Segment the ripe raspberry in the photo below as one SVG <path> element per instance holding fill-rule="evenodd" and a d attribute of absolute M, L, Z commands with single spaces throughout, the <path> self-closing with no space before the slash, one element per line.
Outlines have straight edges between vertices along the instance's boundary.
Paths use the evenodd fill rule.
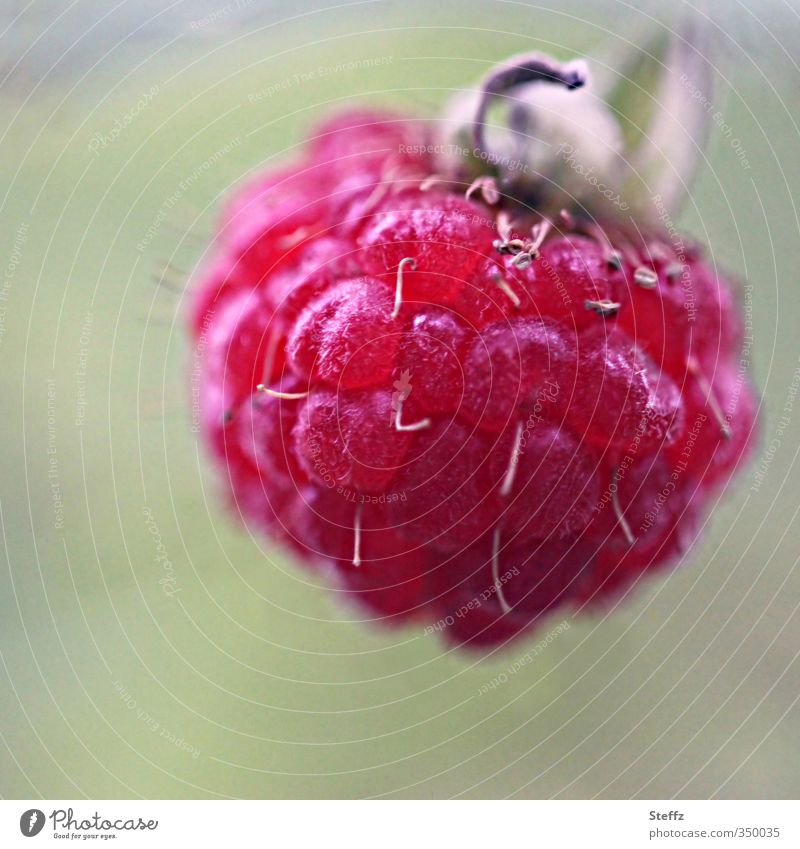
<path fill-rule="evenodd" d="M 464 415 L 484 428 L 500 431 L 513 422 L 519 413 L 525 411 L 546 388 L 551 387 L 559 392 L 574 378 L 577 364 L 574 342 L 568 331 L 549 320 L 524 318 L 507 320 L 490 325 L 475 339 L 467 352 L 464 362 L 465 371 L 469 378 L 463 404 Z"/>
<path fill-rule="evenodd" d="M 418 618 L 455 643 L 491 647 L 528 631 L 556 606 L 581 607 L 615 599 L 645 572 L 680 559 L 692 541 L 713 496 L 745 458 L 753 438 L 757 402 L 747 377 L 737 366 L 742 334 L 733 285 L 705 261 L 699 248 L 674 244 L 651 215 L 631 225 L 605 208 L 593 219 L 584 204 L 552 215 L 552 194 L 524 171 L 487 156 L 433 163 L 428 125 L 379 112 L 352 112 L 322 124 L 299 159 L 285 170 L 260 176 L 233 198 L 221 222 L 217 256 L 197 292 L 191 327 L 203 349 L 202 431 L 224 471 L 235 505 L 249 523 L 289 545 L 303 561 L 329 575 L 342 600 L 355 602 L 370 618 L 395 624 Z M 542 78 L 576 89 L 580 73 L 529 57 L 512 67 L 513 85 Z M 503 69 L 485 84 L 484 101 L 502 89 Z M 476 117 L 475 150 L 487 144 Z"/>
<path fill-rule="evenodd" d="M 376 280 L 364 278 L 343 281 L 312 300 L 301 313 L 289 336 L 287 352 L 291 369 L 310 380 L 323 382 L 346 390 L 385 384 L 393 368 L 400 339 L 397 325 L 391 317 L 392 301 L 390 292 Z"/>
<path fill-rule="evenodd" d="M 321 387 L 311 394 L 301 408 L 293 431 L 295 455 L 305 470 L 308 477 L 322 485 L 328 484 L 340 487 L 353 487 L 362 492 L 380 492 L 387 486 L 408 451 L 410 433 L 395 428 L 391 414 L 391 394 L 387 388 L 340 393 Z"/>
<path fill-rule="evenodd" d="M 580 385 L 576 385 L 574 396 L 567 412 L 567 421 L 590 444 L 606 449 L 612 454 L 622 454 L 636 439 L 639 452 L 650 453 L 670 441 L 682 429 L 680 391 L 668 374 L 659 370 L 646 354 L 639 350 L 630 337 L 618 328 L 610 329 L 595 326 L 581 334 L 578 370 Z"/>

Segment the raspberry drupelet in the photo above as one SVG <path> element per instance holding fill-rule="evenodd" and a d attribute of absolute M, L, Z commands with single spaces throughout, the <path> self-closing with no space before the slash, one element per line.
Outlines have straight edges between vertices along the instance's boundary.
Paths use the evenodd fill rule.
<path fill-rule="evenodd" d="M 472 153 L 455 162 L 433 157 L 434 124 L 387 112 L 362 110 L 340 115 L 316 128 L 303 154 L 284 169 L 259 176 L 236 194 L 223 215 L 214 258 L 196 292 L 190 326 L 203 345 L 202 419 L 204 436 L 236 508 L 250 525 L 293 550 L 301 561 L 329 576 L 336 594 L 378 623 L 400 624 L 415 620 L 441 631 L 447 642 L 492 648 L 530 630 L 557 607 L 573 610 L 615 600 L 644 574 L 682 559 L 714 500 L 747 455 L 753 440 L 757 402 L 748 377 L 738 366 L 743 337 L 734 284 L 693 245 L 677 244 L 652 215 L 637 211 L 636 221 L 531 178 L 519 167 L 505 168 L 485 121 L 492 100 L 533 83 L 559 86 L 567 103 L 585 83 L 585 71 L 535 56 L 513 60 L 485 79 L 471 124 Z"/>

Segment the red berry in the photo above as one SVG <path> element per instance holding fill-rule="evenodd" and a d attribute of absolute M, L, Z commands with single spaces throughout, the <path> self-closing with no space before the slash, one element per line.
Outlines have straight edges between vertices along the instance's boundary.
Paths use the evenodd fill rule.
<path fill-rule="evenodd" d="M 465 197 L 466 175 L 443 181 L 433 174 L 427 126 L 396 115 L 359 111 L 322 124 L 294 166 L 256 178 L 233 199 L 223 219 L 216 257 L 197 292 L 191 323 L 202 359 L 201 400 L 203 427 L 235 505 L 248 522 L 290 546 L 301 560 L 330 576 L 337 594 L 367 618 L 396 623 L 418 618 L 457 644 L 495 646 L 533 628 L 547 612 L 613 599 L 647 572 L 683 556 L 719 487 L 729 479 L 752 445 L 757 401 L 748 379 L 738 368 L 742 331 L 733 286 L 692 248 L 678 253 L 652 221 L 627 230 L 615 219 L 594 224 L 576 211 L 544 225 L 542 214 L 488 188 Z"/>
<path fill-rule="evenodd" d="M 453 301 L 490 248 L 494 235 L 490 220 L 482 209 L 473 203 L 440 191 L 424 192 L 408 189 L 384 203 L 382 209 L 366 227 L 360 239 L 363 249 L 363 264 L 366 272 L 382 277 L 394 285 L 401 262 L 405 259 L 411 260 L 403 276 L 403 291 L 405 300 L 441 304 Z"/>
<path fill-rule="evenodd" d="M 530 295 L 531 306 L 525 310 L 555 319 L 569 328 L 584 328 L 596 325 L 596 317 L 585 305 L 587 301 L 597 302 L 614 299 L 617 293 L 612 281 L 616 275 L 607 260 L 607 249 L 596 241 L 581 235 L 557 236 L 542 246 L 539 257 L 523 271 L 515 270 L 512 259 L 506 259 L 506 276 L 512 280 L 519 280 L 521 285 Z"/>
<path fill-rule="evenodd" d="M 457 550 L 476 542 L 496 521 L 499 508 L 497 489 L 499 475 L 493 477 L 489 455 L 494 443 L 491 439 L 456 422 L 437 420 L 429 427 L 416 433 L 410 460 L 394 479 L 393 488 L 402 498 L 387 505 L 387 516 L 401 535 L 440 550 Z"/>
<path fill-rule="evenodd" d="M 262 293 L 257 290 L 242 289 L 226 299 L 220 308 L 206 320 L 209 329 L 202 333 L 204 373 L 200 388 L 201 414 L 205 431 L 219 448 L 223 428 L 260 382 L 275 380 L 283 366 L 283 351 L 270 344 L 271 324 L 271 312 L 265 303 Z"/>
<path fill-rule="evenodd" d="M 567 384 L 575 369 L 575 352 L 568 334 L 555 324 L 537 319 L 521 318 L 491 325 L 473 340 L 464 360 L 464 369 L 468 379 L 465 389 L 462 411 L 467 418 L 490 430 L 499 431 L 507 427 L 517 411 L 533 405 L 539 396 L 547 400 L 547 406 L 557 409 L 563 400 Z"/>
<path fill-rule="evenodd" d="M 747 456 L 756 436 L 755 429 L 756 404 L 749 377 L 737 367 L 727 362 L 710 374 L 690 372 L 683 393 L 686 423 L 683 435 L 669 447 L 668 456 L 675 465 L 690 464 L 704 484 L 716 487 L 727 482 Z M 699 364 L 693 363 L 693 367 L 700 369 Z"/>
<path fill-rule="evenodd" d="M 674 439 L 682 427 L 682 411 L 680 407 L 680 392 L 668 375 L 657 368 L 647 355 L 642 352 L 624 332 L 600 326 L 587 331 L 581 335 L 577 376 L 566 419 L 590 444 L 608 449 L 612 458 L 634 449 L 643 453 L 650 453 Z"/>
<path fill-rule="evenodd" d="M 343 282 L 311 301 L 301 313 L 289 337 L 287 351 L 290 365 L 299 375 L 346 389 L 360 388 L 385 382 L 393 368 L 400 339 L 397 325 L 392 317 L 392 299 L 386 288 L 376 279 L 363 278 Z"/>
<path fill-rule="evenodd" d="M 305 478 L 294 448 L 292 432 L 297 416 L 297 402 L 268 396 L 258 391 L 242 404 L 230 430 L 228 441 L 231 445 L 235 444 L 237 449 L 260 473 L 266 482 L 276 479 L 305 483 Z M 283 384 L 285 389 L 299 390 L 303 387 L 299 382 Z"/>
<path fill-rule="evenodd" d="M 442 615 L 435 625 L 448 642 L 479 648 L 501 645 L 537 625 L 544 616 L 560 604 L 567 604 L 578 597 L 582 580 L 594 569 L 594 552 L 589 544 L 581 540 L 537 540 L 526 546 L 503 545 L 490 538 L 482 543 L 451 559 L 436 571 L 437 590 L 442 594 Z"/>
<path fill-rule="evenodd" d="M 703 492 L 692 478 L 670 463 L 661 455 L 651 455 L 612 475 L 608 484 L 607 499 L 600 502 L 601 511 L 596 518 L 594 532 L 602 544 L 597 553 L 596 568 L 587 574 L 581 583 L 580 596 L 582 600 L 594 603 L 603 600 L 614 599 L 647 571 L 674 561 L 686 552 L 694 538 L 700 516 L 703 512 Z"/>
<path fill-rule="evenodd" d="M 431 160 L 424 150 L 425 129 L 423 125 L 408 120 L 407 116 L 375 110 L 351 110 L 336 115 L 318 125 L 310 142 L 310 152 L 313 159 L 331 163 L 340 167 L 357 168 L 371 167 L 377 171 L 384 171 L 388 167 L 409 166 L 426 176 L 431 171 Z"/>
<path fill-rule="evenodd" d="M 380 492 L 393 478 L 407 451 L 410 433 L 396 430 L 393 421 L 390 391 L 381 389 L 344 393 L 339 393 L 320 387 L 309 396 L 298 413 L 293 435 L 295 452 L 308 476 L 324 487 L 351 487 L 362 492 Z"/>
<path fill-rule="evenodd" d="M 576 537 L 591 520 L 600 491 L 600 484 L 596 457 L 565 427 L 557 427 L 547 423 L 530 420 L 526 423 L 521 421 L 507 433 L 492 456 L 495 472 L 505 485 L 500 487 L 504 505 L 498 521 L 505 539 L 518 544 L 529 538 Z"/>
<path fill-rule="evenodd" d="M 404 396 L 403 403 L 404 419 L 409 422 L 431 414 L 453 414 L 461 406 L 465 388 L 466 377 L 463 362 L 464 349 L 470 334 L 462 322 L 451 313 L 439 308 L 421 308 L 412 319 L 407 331 L 401 338 L 397 372 L 399 376 L 393 385 L 398 393 Z"/>
<path fill-rule="evenodd" d="M 358 566 L 352 563 L 352 552 L 336 562 L 336 581 L 345 602 L 352 602 L 360 609 L 360 614 L 374 618 L 382 624 L 399 624 L 410 618 L 425 618 L 430 597 L 430 570 L 432 555 L 425 547 L 410 542 L 385 525 L 381 511 L 374 504 L 367 504 L 362 507 Z"/>

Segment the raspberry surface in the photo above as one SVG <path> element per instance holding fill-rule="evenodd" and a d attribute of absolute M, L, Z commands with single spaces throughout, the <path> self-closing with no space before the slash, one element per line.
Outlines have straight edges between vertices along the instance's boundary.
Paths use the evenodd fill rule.
<path fill-rule="evenodd" d="M 533 212 L 512 219 L 477 194 L 433 179 L 425 125 L 394 114 L 361 111 L 337 117 L 315 130 L 303 156 L 287 169 L 259 176 L 239 191 L 223 214 L 215 259 L 197 290 L 190 326 L 203 345 L 203 431 L 236 507 L 250 524 L 291 548 L 302 562 L 329 575 L 340 597 L 377 622 L 398 624 L 418 619 L 453 643 L 490 648 L 529 631 L 556 607 L 572 610 L 615 600 L 641 576 L 684 557 L 719 490 L 742 463 L 753 441 L 757 403 L 748 376 L 737 367 L 743 339 L 734 286 L 694 248 L 678 253 L 667 235 L 651 229 L 637 241 L 567 216 L 544 226 Z M 536 243 L 523 263 L 510 245 L 532 233 Z"/>

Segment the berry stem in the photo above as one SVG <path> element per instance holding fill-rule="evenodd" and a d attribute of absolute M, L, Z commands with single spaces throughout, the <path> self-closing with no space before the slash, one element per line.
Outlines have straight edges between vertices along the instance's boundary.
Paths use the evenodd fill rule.
<path fill-rule="evenodd" d="M 619 311 L 621 307 L 621 303 L 612 301 L 607 299 L 595 300 L 586 299 L 584 303 L 584 307 L 595 312 L 599 315 L 605 318 L 615 316 Z"/>
<path fill-rule="evenodd" d="M 473 121 L 473 138 L 475 146 L 480 152 L 491 153 L 486 149 L 485 138 L 485 121 L 489 106 L 496 96 L 503 95 L 524 84 L 540 81 L 560 84 L 569 89 L 575 89 L 584 85 L 587 79 L 586 69 L 582 62 L 563 64 L 557 62 L 542 54 L 531 53 L 518 56 L 492 70 L 483 80 L 478 106 Z"/>
<path fill-rule="evenodd" d="M 447 177 L 440 174 L 435 173 L 429 175 L 422 180 L 419 186 L 420 191 L 427 191 L 437 184 L 452 182 Z"/>
<path fill-rule="evenodd" d="M 154 273 L 153 278 L 157 286 L 159 286 L 175 294 L 183 294 L 189 276 L 188 273 L 179 268 L 168 260 L 163 262 L 160 273 Z"/>
<path fill-rule="evenodd" d="M 653 289 L 657 287 L 658 277 L 654 270 L 645 266 L 638 266 L 634 272 L 634 282 L 643 288 L 649 289 Z"/>
<path fill-rule="evenodd" d="M 359 213 L 361 219 L 366 219 L 383 199 L 392 188 L 392 182 L 384 180 L 385 181 L 377 183 L 365 201 Z"/>
<path fill-rule="evenodd" d="M 465 197 L 468 201 L 476 191 L 480 190 L 483 198 L 486 203 L 491 206 L 497 204 L 500 199 L 500 193 L 494 178 L 488 175 L 484 175 L 476 178 L 467 189 L 465 193 Z"/>
<path fill-rule="evenodd" d="M 416 269 L 416 263 L 413 257 L 405 257 L 399 262 L 397 270 L 396 286 L 394 307 L 391 316 L 392 320 L 398 316 L 402 303 L 402 296 L 403 274 L 404 267 L 408 266 L 412 271 Z"/>
<path fill-rule="evenodd" d="M 511 607 L 508 603 L 505 597 L 502 584 L 499 573 L 500 527 L 496 527 L 493 536 L 492 561 L 492 576 L 498 599 L 503 613 L 510 613 Z"/>
<path fill-rule="evenodd" d="M 354 519 L 354 546 L 352 564 L 356 567 L 360 567 L 361 563 L 361 532 L 362 510 L 363 506 L 360 502 L 356 508 Z"/>
<path fill-rule="evenodd" d="M 713 389 L 695 357 L 692 356 L 688 358 L 687 366 L 689 373 L 693 375 L 704 395 L 714 417 L 717 421 L 721 431 L 722 438 L 728 440 L 731 436 L 731 431 L 728 423 L 721 408 L 718 400 L 714 394 Z"/>
<path fill-rule="evenodd" d="M 532 241 L 527 248 L 528 252 L 534 257 L 538 256 L 538 252 L 542 245 L 547 235 L 552 228 L 553 224 L 549 219 L 544 218 L 532 228 Z"/>
<path fill-rule="evenodd" d="M 287 251 L 299 244 L 313 233 L 313 228 L 305 225 L 297 228 L 295 230 L 279 240 L 279 245 L 283 250 Z"/>
<path fill-rule="evenodd" d="M 431 425 L 431 420 L 427 418 L 422 419 L 412 424 L 405 425 L 401 423 L 402 405 L 402 399 L 398 399 L 394 422 L 396 431 L 416 431 L 424 429 Z"/>
<path fill-rule="evenodd" d="M 611 494 L 613 509 L 619 525 L 622 530 L 628 544 L 632 545 L 636 542 L 636 538 L 631 529 L 631 528 L 621 508 L 616 487 Z M 615 469 L 614 475 L 616 476 L 617 470 Z"/>
<path fill-rule="evenodd" d="M 509 299 L 515 308 L 519 309 L 521 305 L 521 300 L 513 290 L 506 280 L 500 273 L 496 273 L 492 277 L 494 283 Z"/>
<path fill-rule="evenodd" d="M 297 400 L 305 398 L 310 395 L 310 391 L 293 393 L 291 392 L 284 392 L 271 389 L 263 384 L 258 384 L 256 390 L 272 397 L 287 400 Z"/>
<path fill-rule="evenodd" d="M 523 430 L 522 421 L 517 423 L 512 451 L 510 457 L 509 462 L 500 491 L 501 496 L 506 497 L 510 494 L 516 474 L 519 460 Z"/>

